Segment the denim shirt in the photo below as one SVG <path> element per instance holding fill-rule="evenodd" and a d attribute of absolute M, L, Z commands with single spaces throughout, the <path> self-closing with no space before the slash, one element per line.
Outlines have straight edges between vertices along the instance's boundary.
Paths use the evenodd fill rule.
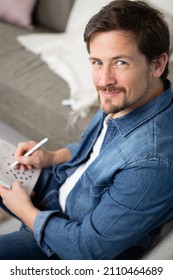
<path fill-rule="evenodd" d="M 168 89 L 162 94 L 143 106 L 120 118 L 108 120 L 108 128 L 99 155 L 83 174 L 67 197 L 65 215 L 59 209 L 40 211 L 35 221 L 34 234 L 37 243 L 48 256 L 54 253 L 61 259 L 116 259 L 131 247 L 147 248 L 153 232 L 164 224 L 173 219 L 173 102 L 173 94 L 169 83 Z M 80 144 L 72 144 L 68 146 L 73 156 L 71 160 L 63 165 L 55 166 L 53 172 L 59 187 L 65 180 L 81 163 L 86 161 L 101 130 L 106 114 L 100 109 L 83 135 Z"/>

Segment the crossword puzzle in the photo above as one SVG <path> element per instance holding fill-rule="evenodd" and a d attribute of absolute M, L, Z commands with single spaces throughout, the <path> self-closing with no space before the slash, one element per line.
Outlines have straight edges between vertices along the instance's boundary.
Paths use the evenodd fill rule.
<path fill-rule="evenodd" d="M 34 169 L 22 171 L 22 170 L 11 168 L 11 164 L 14 162 L 14 158 L 16 147 L 11 144 L 4 141 L 0 139 L 0 183 L 8 188 L 10 188 L 13 183 L 13 182 L 17 181 L 19 182 L 29 190 L 33 188 L 37 180 L 40 173 L 40 169 Z"/>
<path fill-rule="evenodd" d="M 24 171 L 13 169 L 15 168 L 10 168 L 10 167 L 13 162 L 12 160 L 11 162 L 7 162 L 7 165 L 5 169 L 4 168 L 4 173 L 2 173 L 2 175 L 4 178 L 8 178 L 9 181 L 18 181 L 22 183 L 22 184 L 26 186 L 28 183 L 28 182 L 32 177 L 34 173 L 34 172 L 33 168 L 32 170 L 28 170 Z M 14 154 L 12 155 L 13 157 L 14 159 Z"/>

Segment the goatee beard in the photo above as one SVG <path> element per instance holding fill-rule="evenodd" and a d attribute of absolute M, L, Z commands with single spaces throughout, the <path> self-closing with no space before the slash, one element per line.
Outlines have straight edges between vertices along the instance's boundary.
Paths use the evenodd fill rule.
<path fill-rule="evenodd" d="M 129 107 L 130 105 L 126 98 L 126 91 L 124 87 L 118 87 L 113 85 L 109 85 L 107 86 L 97 86 L 96 88 L 98 92 L 98 99 L 100 104 L 100 106 L 105 113 L 108 114 L 115 114 Z M 100 94 L 99 92 L 116 92 L 121 92 L 122 95 L 123 93 L 123 97 L 122 104 L 120 105 L 116 105 L 112 104 L 112 100 L 110 99 L 105 99 L 104 103 L 101 102 Z"/>
<path fill-rule="evenodd" d="M 107 114 L 114 114 L 119 113 L 119 112 L 124 110 L 131 106 L 131 105 L 126 99 L 126 98 L 123 99 L 123 103 L 120 105 L 116 105 L 112 104 L 111 100 L 107 99 L 105 100 L 104 104 L 100 101 L 100 97 L 98 94 L 98 99 L 100 104 L 100 108 Z"/>

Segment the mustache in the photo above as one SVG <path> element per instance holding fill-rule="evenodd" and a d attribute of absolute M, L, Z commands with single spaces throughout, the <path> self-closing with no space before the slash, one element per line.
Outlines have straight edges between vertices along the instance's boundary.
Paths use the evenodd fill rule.
<path fill-rule="evenodd" d="M 125 93 L 126 91 L 124 87 L 120 87 L 113 85 L 108 85 L 106 86 L 98 86 L 96 87 L 97 91 L 101 91 L 106 92 L 104 91 L 109 92 L 113 92 L 120 91 Z"/>

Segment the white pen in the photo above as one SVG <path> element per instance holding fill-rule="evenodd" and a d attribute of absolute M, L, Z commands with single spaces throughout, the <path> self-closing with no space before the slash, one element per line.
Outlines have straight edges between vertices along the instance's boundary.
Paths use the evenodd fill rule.
<path fill-rule="evenodd" d="M 32 154 L 32 153 L 38 149 L 45 143 L 49 140 L 48 139 L 47 137 L 45 138 L 35 145 L 34 147 L 24 154 L 24 156 L 28 156 Z M 16 161 L 9 167 L 12 168 L 20 162 Z"/>

